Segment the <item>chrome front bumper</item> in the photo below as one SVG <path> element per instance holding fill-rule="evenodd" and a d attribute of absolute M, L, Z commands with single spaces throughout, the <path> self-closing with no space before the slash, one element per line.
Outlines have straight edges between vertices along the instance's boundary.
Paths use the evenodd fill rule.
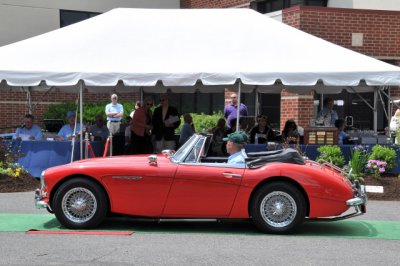
<path fill-rule="evenodd" d="M 37 209 L 41 209 L 45 208 L 51 211 L 51 209 L 48 203 L 42 200 L 43 198 L 42 191 L 40 189 L 36 189 L 35 192 L 34 203 L 35 201 L 35 206 Z"/>

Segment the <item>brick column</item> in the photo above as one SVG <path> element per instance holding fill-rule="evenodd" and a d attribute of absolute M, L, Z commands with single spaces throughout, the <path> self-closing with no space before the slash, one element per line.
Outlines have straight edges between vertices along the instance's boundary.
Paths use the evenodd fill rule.
<path fill-rule="evenodd" d="M 289 93 L 284 90 L 281 93 L 280 126 L 281 130 L 284 128 L 285 122 L 289 119 L 295 120 L 296 124 L 302 127 L 307 127 L 310 125 L 310 121 L 314 116 L 314 109 L 313 102 L 314 100 L 312 92 L 308 94 L 299 94 Z"/>

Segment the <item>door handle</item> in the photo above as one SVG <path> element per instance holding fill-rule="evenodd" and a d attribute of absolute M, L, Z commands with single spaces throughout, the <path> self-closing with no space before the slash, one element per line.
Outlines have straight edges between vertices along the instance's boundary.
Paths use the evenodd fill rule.
<path fill-rule="evenodd" d="M 229 173 L 225 173 L 227 172 L 223 173 L 223 175 L 227 178 L 240 178 L 243 176 L 239 174 Z"/>

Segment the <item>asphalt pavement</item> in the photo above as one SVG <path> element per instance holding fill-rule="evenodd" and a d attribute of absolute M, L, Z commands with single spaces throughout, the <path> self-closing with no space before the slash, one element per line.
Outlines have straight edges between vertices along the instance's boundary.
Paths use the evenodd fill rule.
<path fill-rule="evenodd" d="M 363 239 L 332 237 L 309 237 L 270 235 L 226 234 L 216 234 L 181 232 L 170 232 L 138 233 L 128 236 L 74 235 L 28 235 L 23 232 L 14 233 L 6 232 L 0 232 L 0 265 L 154 265 L 400 265 L 399 260 L 400 240 Z M 0 193 L 0 213 L 48 213 L 44 210 L 35 210 L 33 203 L 33 191 L 24 193 Z M 367 214 L 351 219 L 394 221 L 400 221 L 400 202 L 380 201 L 370 201 L 368 205 Z"/>

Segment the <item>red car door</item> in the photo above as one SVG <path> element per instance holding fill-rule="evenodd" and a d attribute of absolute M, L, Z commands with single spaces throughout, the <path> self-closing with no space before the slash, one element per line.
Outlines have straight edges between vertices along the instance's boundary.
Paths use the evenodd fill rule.
<path fill-rule="evenodd" d="M 142 161 L 131 159 L 131 166 L 128 163 L 122 164 L 114 169 L 112 175 L 108 175 L 103 178 L 104 183 L 110 196 L 112 212 L 136 215 L 149 216 L 160 216 L 164 207 L 173 180 L 177 165 L 170 162 L 169 159 L 159 156 L 158 165 L 148 165 L 146 160 Z"/>
<path fill-rule="evenodd" d="M 228 167 L 223 164 L 215 164 L 215 166 L 193 163 L 195 164 L 179 164 L 163 213 L 164 217 L 195 217 L 199 218 L 226 217 L 229 215 L 244 173 L 244 168 L 236 168 Z"/>

